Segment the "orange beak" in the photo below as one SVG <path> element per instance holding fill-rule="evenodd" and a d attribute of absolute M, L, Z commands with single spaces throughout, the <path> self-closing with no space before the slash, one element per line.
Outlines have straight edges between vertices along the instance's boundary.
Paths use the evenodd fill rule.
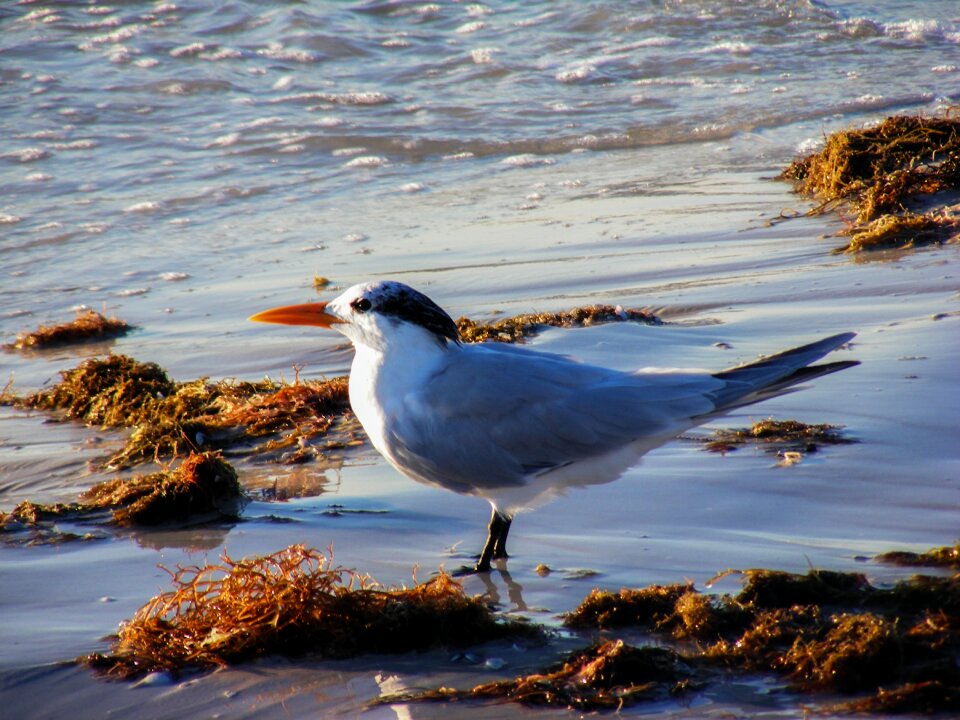
<path fill-rule="evenodd" d="M 334 324 L 345 322 L 339 318 L 325 311 L 327 303 L 319 302 L 285 306 L 269 309 L 251 316 L 249 320 L 257 322 L 261 322 L 291 325 L 308 325 L 329 328 Z"/>

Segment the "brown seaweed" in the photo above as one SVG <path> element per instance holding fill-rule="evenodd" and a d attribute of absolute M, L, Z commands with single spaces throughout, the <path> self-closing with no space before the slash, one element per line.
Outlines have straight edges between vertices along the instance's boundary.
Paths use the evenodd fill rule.
<path fill-rule="evenodd" d="M 128 427 L 149 416 L 150 410 L 166 397 L 174 392 L 175 386 L 164 370 L 154 363 L 141 363 L 127 356 L 111 354 L 104 359 L 94 358 L 85 361 L 75 368 L 61 373 L 61 382 L 50 388 L 27 396 L 18 405 L 45 410 L 64 410 L 69 418 L 104 427 Z"/>
<path fill-rule="evenodd" d="M 845 690 L 869 689 L 896 679 L 901 658 L 895 623 L 874 613 L 841 613 L 830 616 L 829 626 L 818 631 L 799 635 L 788 650 L 779 657 L 778 662 L 791 673 L 792 678 L 806 687 Z"/>
<path fill-rule="evenodd" d="M 891 714 L 914 714 L 921 713 L 927 715 L 960 711 L 960 687 L 936 681 L 923 681 L 925 682 L 907 683 L 891 688 L 881 688 L 873 695 L 837 704 L 831 709 L 836 712 L 841 712 L 861 714 L 866 713 Z"/>
<path fill-rule="evenodd" d="M 639 625 L 652 628 L 657 627 L 667 618 L 671 617 L 680 598 L 694 591 L 692 585 L 676 584 L 667 586 L 655 585 L 640 589 L 625 588 L 616 593 L 595 589 L 582 601 L 578 608 L 565 616 L 565 624 L 570 627 L 598 627 L 602 628 L 629 625 Z"/>
<path fill-rule="evenodd" d="M 676 584 L 667 586 L 654 585 L 639 589 L 624 588 L 616 593 L 594 589 L 575 610 L 564 615 L 564 625 L 571 628 L 612 628 L 628 626 L 640 627 L 650 631 L 669 632 L 675 639 L 716 639 L 729 630 L 742 628 L 748 620 L 748 613 L 738 604 L 725 599 L 717 600 L 697 592 L 692 584 Z"/>
<path fill-rule="evenodd" d="M 587 648 L 571 653 L 566 660 L 540 673 L 479 685 L 469 690 L 442 688 L 432 691 L 383 696 L 376 704 L 421 701 L 487 700 L 515 702 L 530 706 L 547 705 L 582 711 L 619 709 L 640 702 L 682 693 L 690 685 L 690 671 L 676 653 L 666 649 L 654 647 L 634 647 L 618 639 L 598 642 Z"/>
<path fill-rule="evenodd" d="M 617 709 L 634 703 L 668 697 L 734 673 L 775 673 L 787 676 L 794 691 L 844 693 L 853 698 L 830 709 L 840 712 L 927 712 L 956 709 L 960 690 L 960 670 L 955 661 L 960 649 L 960 577 L 915 577 L 884 588 L 875 587 L 861 574 L 814 570 L 802 575 L 768 570 L 743 571 L 744 587 L 734 596 L 703 595 L 689 583 L 609 592 L 595 590 L 564 621 L 577 630 L 631 626 L 682 641 L 675 650 L 654 646 L 635 647 L 615 637 L 598 641 L 540 672 L 483 684 L 464 690 L 445 688 L 380 697 L 377 704 L 422 701 L 487 701 L 559 706 L 584 711 Z M 537 634 L 535 626 L 497 619 L 481 599 L 466 597 L 461 586 L 444 574 L 412 588 L 382 589 L 357 572 L 334 566 L 331 556 L 295 546 L 269 556 L 235 561 L 225 555 L 220 565 L 179 569 L 171 573 L 175 588 L 152 599 L 122 628 L 110 652 L 87 658 L 94 667 L 125 678 L 155 671 L 178 672 L 236 663 L 267 654 L 348 657 L 367 652 L 385 653 L 478 643 L 501 637 Z"/>
<path fill-rule="evenodd" d="M 14 342 L 3 347 L 10 350 L 39 349 L 54 347 L 75 343 L 114 338 L 125 334 L 133 328 L 127 322 L 115 317 L 107 317 L 91 309 L 77 309 L 75 319 L 69 322 L 55 325 L 40 325 L 35 331 L 19 333 Z"/>
<path fill-rule="evenodd" d="M 19 399 L 6 391 L 2 402 L 20 407 L 63 411 L 68 418 L 103 427 L 132 428 L 124 447 L 105 460 L 105 466 L 122 467 L 141 462 L 174 458 L 207 448 L 225 449 L 263 438 L 271 437 L 258 448 L 264 452 L 271 452 L 323 437 L 326 449 L 342 448 L 357 442 L 358 429 L 348 411 L 347 378 L 279 384 L 268 380 L 256 383 L 223 381 L 213 383 L 203 379 L 181 383 L 172 382 L 163 369 L 153 363 L 142 363 L 120 354 L 86 360 L 75 368 L 62 372 L 61 383 Z"/>
<path fill-rule="evenodd" d="M 814 570 L 804 575 L 766 570 L 743 571 L 744 587 L 736 596 L 707 596 L 690 585 L 678 584 L 612 592 L 595 590 L 563 620 L 566 626 L 577 629 L 631 626 L 686 642 L 677 653 L 657 647 L 632 647 L 612 638 L 573 653 L 564 663 L 530 675 L 481 685 L 469 690 L 443 689 L 383 697 L 378 702 L 437 700 L 489 700 L 558 705 L 580 710 L 610 709 L 675 692 L 711 676 L 711 667 L 749 673 L 772 672 L 786 675 L 795 691 L 811 692 L 826 691 L 862 695 L 849 705 L 848 711 L 895 708 L 914 711 L 955 708 L 960 692 L 960 672 L 954 659 L 960 650 L 960 578 L 914 578 L 889 588 L 875 588 L 860 574 Z"/>
<path fill-rule="evenodd" d="M 463 646 L 499 637 L 529 636 L 537 632 L 523 622 L 498 620 L 480 598 L 466 596 L 461 585 L 444 573 L 410 588 L 381 588 L 368 577 L 333 564 L 332 556 L 296 545 L 270 555 L 237 560 L 223 554 L 220 564 L 201 567 L 182 567 L 170 572 L 174 588 L 153 598 L 123 624 L 110 652 L 89 656 L 88 663 L 114 676 L 133 677 L 156 671 L 178 672 L 234 664 L 269 654 L 296 656 L 309 653 L 327 657 L 349 657 L 364 653 L 395 653 L 441 646 Z"/>
<path fill-rule="evenodd" d="M 238 517 L 246 501 L 235 470 L 217 452 L 189 454 L 176 468 L 130 478 L 119 478 L 97 484 L 82 494 L 78 502 L 43 505 L 27 501 L 22 502 L 3 518 L 0 533 L 44 530 L 43 523 L 56 520 L 91 521 L 102 515 L 109 518 L 108 523 L 120 526 L 146 526 L 170 523 L 184 523 L 210 519 L 233 519 Z"/>
<path fill-rule="evenodd" d="M 736 598 L 739 603 L 764 609 L 793 607 L 799 605 L 829 605 L 859 603 L 875 591 L 863 574 L 812 569 L 805 574 L 799 574 L 763 569 L 741 571 L 747 582 Z"/>
<path fill-rule="evenodd" d="M 458 318 L 457 325 L 461 339 L 466 342 L 495 342 L 518 343 L 538 333 L 545 327 L 583 327 L 603 323 L 628 321 L 656 325 L 662 324 L 658 317 L 641 310 L 627 309 L 606 305 L 593 305 L 560 312 L 523 314 L 489 323 L 480 323 L 465 317 Z"/>
<path fill-rule="evenodd" d="M 105 539 L 105 535 L 92 532 L 78 533 L 60 529 L 55 523 L 44 521 L 41 517 L 50 506 L 37 505 L 33 503 L 22 503 L 9 513 L 0 511 L 0 545 L 7 547 L 28 547 L 58 545 L 69 543 Z"/>
<path fill-rule="evenodd" d="M 668 634 L 677 639 L 694 639 L 704 643 L 696 652 L 683 655 L 686 662 L 699 666 L 717 664 L 746 671 L 770 671 L 787 674 L 797 690 L 854 692 L 873 691 L 882 686 L 937 682 L 954 693 L 960 692 L 960 671 L 953 660 L 960 649 L 960 576 L 949 578 L 916 577 L 887 588 L 876 588 L 861 574 L 813 570 L 804 575 L 766 570 L 744 571 L 746 583 L 737 596 L 703 596 L 690 586 L 657 587 L 608 593 L 595 591 L 564 619 L 569 627 L 614 627 L 626 624 Z M 671 598 L 675 607 L 666 607 Z"/>
<path fill-rule="evenodd" d="M 902 551 L 894 551 L 881 554 L 875 558 L 878 562 L 906 566 L 917 566 L 940 567 L 956 569 L 960 569 L 960 541 L 952 546 L 934 548 L 922 553 L 917 553 Z"/>
<path fill-rule="evenodd" d="M 893 116 L 873 127 L 836 132 L 828 137 L 822 150 L 795 161 L 780 176 L 793 181 L 798 192 L 820 198 L 824 203 L 813 212 L 845 202 L 857 217 L 848 230 L 852 241 L 839 252 L 854 252 L 881 247 L 910 247 L 922 244 L 955 240 L 960 234 L 960 218 L 954 209 L 943 208 L 917 213 L 908 206 L 920 199 L 930 199 L 938 194 L 960 189 L 960 120 L 948 117 Z"/>
<path fill-rule="evenodd" d="M 93 508 L 110 508 L 114 523 L 121 526 L 144 525 L 155 525 L 172 522 L 184 522 L 198 518 L 238 518 L 245 502 L 236 471 L 224 460 L 219 452 L 189 454 L 174 471 L 167 470 L 130 479 L 117 479 L 95 485 L 81 496 L 83 502 Z"/>
<path fill-rule="evenodd" d="M 755 422 L 750 428 L 724 429 L 716 430 L 706 442 L 705 448 L 712 452 L 729 452 L 744 444 L 753 443 L 764 444 L 775 452 L 790 451 L 805 453 L 816 452 L 822 444 L 847 444 L 857 442 L 843 435 L 842 426 L 826 424 L 809 424 L 794 420 L 778 420 L 771 417 Z"/>
<path fill-rule="evenodd" d="M 922 214 L 906 211 L 901 214 L 884 215 L 849 230 L 850 241 L 840 252 L 856 253 L 865 250 L 885 248 L 908 248 L 951 240 L 956 238 L 960 232 L 960 219 L 943 214 Z"/>
<path fill-rule="evenodd" d="M 745 585 L 737 596 L 705 596 L 689 585 L 654 586 L 614 593 L 594 590 L 577 609 L 565 616 L 564 625 L 576 629 L 630 626 L 685 641 L 677 652 L 658 647 L 632 647 L 618 639 L 607 639 L 570 655 L 566 662 L 537 673 L 460 690 L 448 688 L 383 697 L 378 702 L 437 700 L 489 700 L 558 705 L 579 710 L 612 709 L 644 700 L 663 697 L 717 677 L 717 671 L 785 674 L 795 691 L 842 693 L 860 696 L 836 708 L 840 711 L 927 711 L 956 709 L 960 690 L 960 669 L 954 661 L 960 649 L 960 578 L 913 578 L 889 588 L 875 588 L 860 574 L 816 571 L 802 575 L 766 570 L 744 571 Z"/>

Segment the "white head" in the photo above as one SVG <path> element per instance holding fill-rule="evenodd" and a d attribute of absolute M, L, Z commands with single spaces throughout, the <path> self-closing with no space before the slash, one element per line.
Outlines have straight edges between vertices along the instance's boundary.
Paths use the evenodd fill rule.
<path fill-rule="evenodd" d="M 352 286 L 329 303 L 312 303 L 274 308 L 254 315 L 250 319 L 254 321 L 296 325 L 311 325 L 334 329 L 348 337 L 356 345 L 362 345 L 378 350 L 386 349 L 392 339 L 402 335 L 419 334 L 432 339 L 444 347 L 451 343 L 460 344 L 456 323 L 439 306 L 422 293 L 402 283 L 391 281 L 375 281 Z"/>

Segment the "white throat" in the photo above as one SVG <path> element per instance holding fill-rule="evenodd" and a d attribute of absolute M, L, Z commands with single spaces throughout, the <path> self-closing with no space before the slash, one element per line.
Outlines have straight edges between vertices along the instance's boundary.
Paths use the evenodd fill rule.
<path fill-rule="evenodd" d="M 375 448 L 392 461 L 387 442 L 387 426 L 402 410 L 410 395 L 419 391 L 440 368 L 451 352 L 455 352 L 457 348 L 438 341 L 434 335 L 420 327 L 406 323 L 400 323 L 391 328 L 389 336 L 381 338 L 375 347 L 365 343 L 355 343 L 356 353 L 352 364 L 349 383 L 349 393 L 351 405 Z"/>

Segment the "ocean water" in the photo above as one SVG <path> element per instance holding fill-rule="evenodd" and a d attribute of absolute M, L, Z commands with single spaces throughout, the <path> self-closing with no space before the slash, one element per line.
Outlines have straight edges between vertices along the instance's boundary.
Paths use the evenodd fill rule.
<path fill-rule="evenodd" d="M 960 444 L 955 421 L 958 291 L 957 246 L 856 259 L 828 254 L 843 218 L 801 216 L 811 205 L 773 177 L 796 155 L 814 150 L 832 130 L 880 121 L 891 113 L 943 113 L 960 99 L 960 9 L 955 2 L 666 1 L 658 2 L 184 2 L 15 2 L 0 9 L 0 341 L 86 306 L 118 315 L 139 328 L 117 342 L 33 353 L 0 353 L 0 379 L 22 392 L 40 387 L 87 356 L 113 350 L 162 364 L 175 379 L 213 378 L 343 374 L 352 356 L 340 339 L 317 331 L 248 324 L 246 316 L 272 305 L 310 300 L 315 275 L 332 281 L 324 296 L 368 278 L 394 277 L 422 289 L 456 316 L 560 309 L 595 301 L 650 308 L 670 322 L 662 327 L 609 327 L 544 333 L 535 345 L 623 368 L 645 365 L 723 367 L 840 330 L 861 332 L 850 354 L 865 364 L 794 395 L 729 418 L 733 427 L 770 414 L 846 425 L 859 444 L 832 448 L 788 469 L 758 449 L 713 457 L 691 442 L 672 442 L 617 482 L 577 492 L 516 522 L 510 568 L 524 601 L 494 575 L 492 591 L 544 623 L 574 606 L 590 587 L 705 580 L 723 568 L 765 565 L 803 571 L 809 563 L 893 577 L 896 571 L 860 562 L 875 551 L 952 543 L 960 507 Z M 408 581 L 412 567 L 459 566 L 483 537 L 485 505 L 404 481 L 368 448 L 325 467 L 279 468 L 239 464 L 242 479 L 252 488 L 278 482 L 311 489 L 289 503 L 251 503 L 245 523 L 201 530 L 130 534 L 70 547 L 0 549 L 1 695 L 29 715 L 33 697 L 44 695 L 54 716 L 64 687 L 86 698 L 90 717 L 165 716 L 163 691 L 143 688 L 136 704 L 112 686 L 53 664 L 92 650 L 167 580 L 157 563 L 200 562 L 220 554 L 263 554 L 296 542 L 335 549 L 338 559 L 390 583 Z M 23 500 L 68 500 L 106 474 L 89 466 L 117 436 L 0 408 L 0 509 Z M 260 711 L 351 713 L 376 690 L 374 662 L 349 669 L 320 666 L 322 702 L 278 671 Z M 792 712 L 758 694 L 750 699 L 708 698 L 695 712 Z M 592 580 L 541 579 L 531 569 L 538 563 L 599 572 Z M 246 680 L 240 671 L 191 689 L 205 700 Z M 248 688 L 221 710 L 227 716 L 252 716 Z M 331 502 L 385 514 L 325 515 Z M 468 591 L 491 592 L 491 585 L 472 577 Z M 270 515 L 287 515 L 298 523 L 270 524 Z M 359 689 L 335 692 L 344 676 Z M 431 656 L 428 665 L 443 673 L 444 658 Z"/>
<path fill-rule="evenodd" d="M 476 284 L 495 285 L 497 298 L 514 298 L 522 290 L 495 272 L 469 272 L 470 266 L 542 258 L 495 224 L 478 243 L 461 226 L 498 218 L 522 224 L 582 197 L 682 198 L 685 184 L 722 172 L 772 172 L 833 129 L 900 111 L 937 112 L 957 101 L 960 17 L 954 2 L 818 2 L 778 0 L 757 2 L 301 3 L 14 3 L 1 8 L 0 69 L 2 283 L 0 314 L 6 334 L 84 303 L 126 314 L 160 332 L 222 334 L 221 319 L 237 297 L 308 287 L 313 272 L 344 282 L 391 272 L 425 272 L 458 265 Z M 210 319 L 165 317 L 195 299 L 215 311 Z"/>

